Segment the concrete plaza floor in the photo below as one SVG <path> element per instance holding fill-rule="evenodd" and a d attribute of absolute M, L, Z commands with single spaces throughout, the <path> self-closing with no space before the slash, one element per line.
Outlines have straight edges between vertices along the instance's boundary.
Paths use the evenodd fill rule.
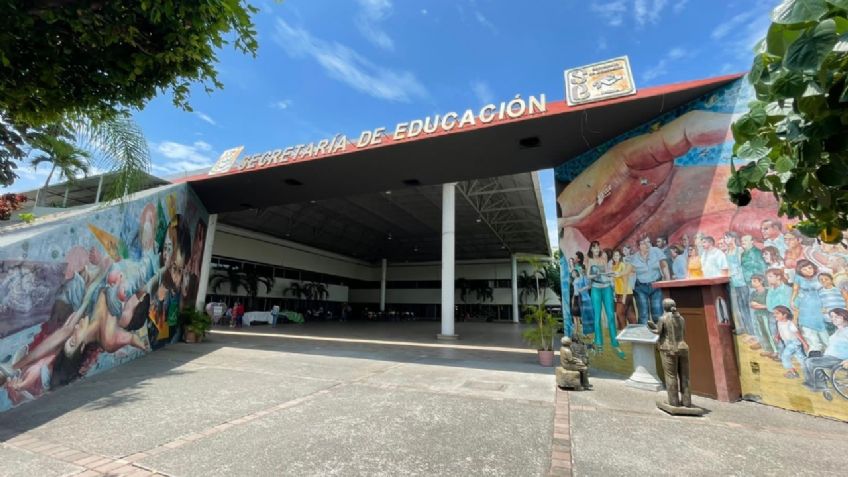
<path fill-rule="evenodd" d="M 318 324 L 304 326 L 260 327 L 213 332 L 206 343 L 171 345 L 126 365 L 73 384 L 0 415 L 0 430 L 8 440 L 0 448 L 0 475 L 68 475 L 94 468 L 105 473 L 152 472 L 176 476 L 321 475 L 545 475 L 549 470 L 555 396 L 552 370 L 535 364 L 535 354 L 521 344 L 519 327 L 511 324 L 458 323 L 457 330 L 465 338 L 457 343 L 435 342 L 438 322 Z M 382 343 L 363 342 L 378 338 Z M 85 461 L 98 456 L 102 461 Z M 355 336 L 352 341 L 338 337 Z"/>
<path fill-rule="evenodd" d="M 848 424 L 802 415 L 752 403 L 725 404 L 703 398 L 695 401 L 712 411 L 704 418 L 671 418 L 654 408 L 654 394 L 625 387 L 619 376 L 594 376 L 594 392 L 555 391 L 552 369 L 538 366 L 535 354 L 521 342 L 519 325 L 496 323 L 457 323 L 458 342 L 436 342 L 439 322 L 364 323 L 352 322 L 216 330 L 205 343 L 171 345 L 126 365 L 73 384 L 0 415 L 0 475 L 28 476 L 93 475 L 255 476 L 274 475 L 498 475 L 521 476 L 547 475 L 558 460 L 566 459 L 576 475 L 843 475 L 848 447 Z M 554 467 L 558 475 L 568 475 L 570 469 Z"/>

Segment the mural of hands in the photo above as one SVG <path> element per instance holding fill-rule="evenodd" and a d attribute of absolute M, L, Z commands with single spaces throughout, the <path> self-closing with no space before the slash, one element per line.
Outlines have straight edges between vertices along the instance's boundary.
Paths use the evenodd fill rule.
<path fill-rule="evenodd" d="M 757 233 L 758 220 L 740 220 L 744 215 L 759 216 L 758 207 L 773 207 L 766 196 L 755 193 L 751 206 L 740 210 L 726 198 L 725 186 L 730 167 L 675 166 L 675 159 L 682 157 L 694 148 L 716 146 L 732 140 L 730 126 L 734 118 L 733 114 L 696 110 L 686 113 L 653 131 L 632 137 L 614 145 L 570 183 L 557 197 L 562 213 L 559 223 L 562 233 L 561 243 L 568 255 L 587 248 L 591 240 L 598 240 L 605 246 L 618 247 L 624 240 L 632 240 L 642 235 L 669 237 L 672 242 L 700 231 L 717 235 L 729 229 L 729 223 L 742 225 L 741 233 Z"/>

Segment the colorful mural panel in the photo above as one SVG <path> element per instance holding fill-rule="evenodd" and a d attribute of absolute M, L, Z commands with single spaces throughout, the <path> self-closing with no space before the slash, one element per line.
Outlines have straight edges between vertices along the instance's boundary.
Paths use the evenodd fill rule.
<path fill-rule="evenodd" d="M 848 420 L 848 243 L 829 245 L 803 236 L 777 214 L 777 205 L 772 196 L 754 191 L 750 205 L 738 208 L 727 199 L 726 185 L 733 143 L 729 124 L 744 111 L 753 94 L 743 79 L 727 87 L 658 119 L 556 168 L 560 248 L 563 255 L 564 296 L 570 297 L 566 324 L 591 342 L 600 358 L 592 363 L 602 368 L 623 368 L 615 359 L 629 363 L 628 353 L 613 337 L 627 323 L 642 323 L 659 318 L 662 293 L 651 286 L 655 281 L 729 276 L 731 320 L 734 326 L 743 392 L 746 398 L 796 410 Z"/>
<path fill-rule="evenodd" d="M 207 213 L 186 184 L 142 192 L 123 202 L 45 218 L 31 226 L 15 226 L 0 231 L 0 412 L 36 398 L 51 389 L 126 362 L 180 337 L 179 310 L 194 305 L 205 240 Z"/>

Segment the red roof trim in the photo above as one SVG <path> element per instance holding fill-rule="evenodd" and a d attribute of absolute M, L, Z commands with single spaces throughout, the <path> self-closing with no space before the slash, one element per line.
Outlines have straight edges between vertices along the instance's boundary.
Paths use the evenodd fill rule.
<path fill-rule="evenodd" d="M 304 162 L 324 159 L 362 151 L 391 146 L 403 143 L 407 143 L 454 134 L 458 134 L 509 123 L 532 120 L 538 118 L 584 110 L 598 109 L 612 105 L 668 94 L 711 85 L 724 83 L 741 78 L 746 73 L 739 73 L 723 76 L 644 88 L 633 95 L 574 106 L 568 106 L 565 99 L 546 103 L 547 112 L 523 116 L 515 119 L 511 118 L 496 119 L 488 123 L 476 122 L 474 125 L 445 131 L 440 129 L 433 133 L 399 140 L 394 140 L 388 129 L 380 144 L 370 146 L 356 147 L 354 143 L 349 141 L 346 148 L 341 152 L 323 154 L 315 157 L 309 157 L 293 161 L 244 170 L 239 170 L 233 167 L 230 171 L 213 175 L 206 173 L 175 179 L 172 183 L 192 182 L 238 174 L 255 172 Z"/>

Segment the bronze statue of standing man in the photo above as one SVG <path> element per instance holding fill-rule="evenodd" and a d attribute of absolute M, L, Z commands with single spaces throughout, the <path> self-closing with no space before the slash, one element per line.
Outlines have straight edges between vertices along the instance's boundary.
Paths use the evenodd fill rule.
<path fill-rule="evenodd" d="M 685 330 L 685 320 L 677 310 L 675 301 L 667 297 L 662 303 L 664 312 L 657 323 L 648 320 L 647 326 L 654 333 L 659 335 L 658 346 L 664 371 L 668 397 L 665 407 L 658 401 L 659 408 L 673 414 L 702 414 L 702 412 L 691 412 L 695 410 L 704 411 L 699 408 L 693 408 L 691 400 L 691 394 L 689 382 L 689 348 L 684 340 Z M 682 408 L 689 408 L 692 410 L 680 409 Z"/>

